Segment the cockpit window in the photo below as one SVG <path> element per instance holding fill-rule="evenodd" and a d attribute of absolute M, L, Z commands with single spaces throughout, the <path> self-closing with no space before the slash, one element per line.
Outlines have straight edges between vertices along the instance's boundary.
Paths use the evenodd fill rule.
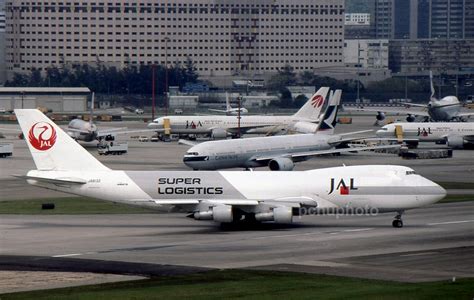
<path fill-rule="evenodd" d="M 196 156 L 200 154 L 197 152 L 187 152 L 187 155 L 191 155 Z"/>
<path fill-rule="evenodd" d="M 412 170 L 410 171 L 406 171 L 406 175 L 415 175 L 416 173 L 416 172 Z"/>

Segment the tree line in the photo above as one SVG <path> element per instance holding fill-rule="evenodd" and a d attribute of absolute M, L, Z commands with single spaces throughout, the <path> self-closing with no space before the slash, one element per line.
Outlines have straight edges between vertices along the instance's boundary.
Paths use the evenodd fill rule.
<path fill-rule="evenodd" d="M 96 93 L 115 95 L 133 94 L 146 95 L 152 93 L 152 65 L 128 65 L 124 68 L 120 69 L 114 66 L 107 66 L 102 63 L 97 63 L 96 65 L 84 64 L 62 64 L 58 66 L 53 65 L 42 72 L 38 69 L 33 69 L 29 74 L 15 73 L 11 80 L 6 81 L 5 86 L 12 87 L 87 87 L 92 91 Z M 182 87 L 188 82 L 192 83 L 197 82 L 198 76 L 193 62 L 189 60 L 182 65 L 177 63 L 168 68 L 168 85 Z M 166 70 L 163 65 L 155 65 L 155 93 L 158 95 L 163 95 L 165 91 L 165 84 Z"/>

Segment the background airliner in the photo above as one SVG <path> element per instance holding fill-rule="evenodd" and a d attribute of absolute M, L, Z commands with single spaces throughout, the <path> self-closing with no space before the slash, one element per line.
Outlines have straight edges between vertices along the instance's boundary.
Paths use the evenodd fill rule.
<path fill-rule="evenodd" d="M 299 134 L 279 136 L 261 137 L 203 142 L 190 148 L 184 156 L 183 161 L 187 166 L 195 170 L 215 170 L 229 168 L 251 168 L 268 166 L 271 171 L 292 171 L 296 162 L 300 162 L 319 155 L 348 152 L 371 150 L 385 148 L 393 148 L 393 146 L 362 147 L 354 148 L 335 149 L 335 147 L 345 145 L 357 139 L 344 137 L 362 132 L 354 132 L 341 135 L 332 135 L 336 125 L 337 113 L 341 97 L 341 90 L 337 90 L 331 97 L 317 132 L 305 134 Z"/>
<path fill-rule="evenodd" d="M 249 172 L 245 171 L 229 172 L 205 171 L 196 172 L 188 171 L 119 171 L 108 169 L 78 144 L 59 127 L 38 110 L 28 109 L 19 109 L 15 112 L 37 169 L 29 171 L 26 176 L 17 176 L 27 180 L 29 184 L 44 188 L 111 201 L 137 205 L 146 205 L 155 207 L 172 205 L 187 211 L 197 220 L 211 220 L 224 223 L 243 221 L 273 221 L 277 223 L 291 223 L 294 215 L 325 213 L 393 212 L 397 213 L 392 225 L 396 227 L 402 227 L 401 214 L 406 210 L 430 204 L 442 199 L 447 193 L 444 189 L 435 183 L 417 174 L 410 168 L 392 165 L 339 167 L 299 172 Z"/>
<path fill-rule="evenodd" d="M 406 120 L 409 122 L 415 122 L 417 117 L 423 117 L 428 120 L 438 122 L 461 121 L 474 115 L 474 113 L 462 113 L 460 112 L 462 105 L 456 96 L 447 96 L 441 99 L 437 99 L 435 96 L 435 91 L 433 83 L 433 76 L 430 70 L 430 75 L 431 95 L 429 103 L 427 105 L 423 104 L 417 104 L 411 103 L 407 104 L 407 107 L 419 107 L 423 109 L 419 111 L 410 111 L 398 109 L 384 108 L 386 109 L 358 108 L 344 108 L 348 111 L 362 111 L 377 112 L 376 120 L 383 121 L 386 113 L 408 114 Z"/>
<path fill-rule="evenodd" d="M 278 116 L 260 115 L 242 115 L 240 121 L 240 133 L 270 134 L 274 134 L 290 130 L 296 132 L 306 133 L 315 131 L 324 102 L 329 89 L 328 87 L 322 87 L 304 104 L 302 108 L 293 115 Z M 148 125 L 148 128 L 167 134 L 190 135 L 208 135 L 215 139 L 222 139 L 231 136 L 238 136 L 239 132 L 239 124 L 237 116 L 168 116 L 158 118 Z"/>
<path fill-rule="evenodd" d="M 240 110 L 240 115 L 249 113 L 247 109 L 243 107 L 238 108 L 232 108 L 232 106 L 231 106 L 228 93 L 226 93 L 226 110 L 213 109 L 209 109 L 209 111 L 225 113 L 227 115 L 238 115 Z"/>
<path fill-rule="evenodd" d="M 376 135 L 381 138 L 390 138 L 397 141 L 406 142 L 413 145 L 419 142 L 439 142 L 446 143 L 449 147 L 457 149 L 468 148 L 474 148 L 474 122 L 419 122 L 417 123 L 394 123 L 384 126 L 376 132 Z"/>
<path fill-rule="evenodd" d="M 74 139 L 78 141 L 89 142 L 98 141 L 102 139 L 107 138 L 114 139 L 115 136 L 121 134 L 127 134 L 141 132 L 148 132 L 152 131 L 148 129 L 136 130 L 129 130 L 125 127 L 119 128 L 102 128 L 100 131 L 98 128 L 93 122 L 93 118 L 94 100 L 95 96 L 93 92 L 92 96 L 90 113 L 89 120 L 85 121 L 81 119 L 74 119 L 70 121 L 66 130 L 69 135 Z"/>

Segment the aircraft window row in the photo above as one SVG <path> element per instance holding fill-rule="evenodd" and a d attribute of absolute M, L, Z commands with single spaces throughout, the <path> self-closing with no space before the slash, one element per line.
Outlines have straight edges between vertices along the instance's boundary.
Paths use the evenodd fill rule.
<path fill-rule="evenodd" d="M 406 171 L 406 175 L 414 175 L 417 173 L 414 171 Z"/>
<path fill-rule="evenodd" d="M 196 155 L 196 156 L 200 154 L 197 152 L 188 152 L 187 155 Z"/>

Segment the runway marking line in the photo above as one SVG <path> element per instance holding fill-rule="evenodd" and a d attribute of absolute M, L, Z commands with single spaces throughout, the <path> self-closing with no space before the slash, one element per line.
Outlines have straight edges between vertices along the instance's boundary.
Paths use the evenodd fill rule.
<path fill-rule="evenodd" d="M 74 253 L 70 254 L 57 255 L 51 256 L 55 258 L 61 257 L 65 257 L 78 256 L 82 255 L 82 253 L 81 253 Z"/>
<path fill-rule="evenodd" d="M 432 223 L 431 223 L 426 224 L 430 226 L 437 225 L 443 225 L 456 224 L 465 223 L 474 222 L 474 220 L 463 220 L 461 221 L 450 221 L 446 222 Z"/>

